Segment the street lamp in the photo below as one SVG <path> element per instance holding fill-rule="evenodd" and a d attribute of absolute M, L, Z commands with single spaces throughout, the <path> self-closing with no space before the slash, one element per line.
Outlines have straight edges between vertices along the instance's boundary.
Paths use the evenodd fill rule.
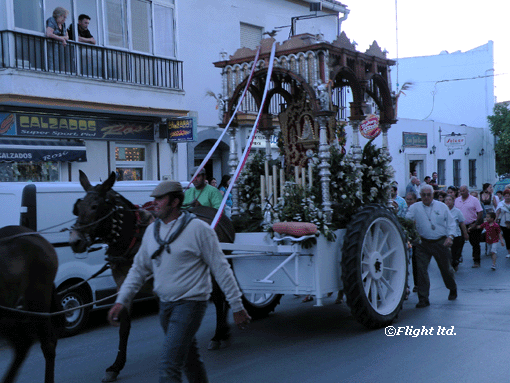
<path fill-rule="evenodd" d="M 470 148 L 468 147 L 465 152 L 465 154 L 464 152 L 465 156 L 468 156 L 470 153 Z"/>
<path fill-rule="evenodd" d="M 431 147 L 430 154 L 435 154 L 436 150 L 436 146 L 434 145 Z"/>
<path fill-rule="evenodd" d="M 480 152 L 479 151 L 479 156 L 483 156 L 485 152 L 486 151 L 482 148 Z"/>

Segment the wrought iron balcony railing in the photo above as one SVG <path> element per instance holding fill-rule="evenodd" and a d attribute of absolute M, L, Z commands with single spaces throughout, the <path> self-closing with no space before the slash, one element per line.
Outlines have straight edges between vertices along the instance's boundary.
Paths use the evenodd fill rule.
<path fill-rule="evenodd" d="M 113 49 L 94 45 L 78 43 L 69 40 L 65 47 L 59 42 L 45 37 L 12 31 L 5 30 L 0 32 L 0 68 L 14 68 L 23 70 L 47 72 L 96 79 L 166 88 L 170 89 L 183 90 L 183 65 L 182 61 Z"/>

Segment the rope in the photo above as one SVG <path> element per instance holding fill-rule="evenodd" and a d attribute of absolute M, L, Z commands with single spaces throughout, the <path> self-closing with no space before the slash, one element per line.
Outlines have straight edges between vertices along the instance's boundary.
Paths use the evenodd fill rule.
<path fill-rule="evenodd" d="M 74 311 L 83 308 L 89 307 L 95 304 L 103 302 L 115 297 L 120 293 L 118 292 L 114 294 L 96 301 L 91 302 L 72 308 L 56 312 L 51 313 L 41 312 L 36 312 L 17 309 L 0 305 L 0 309 L 21 314 L 40 317 L 51 317 Z M 152 273 L 144 282 L 145 283 L 154 277 Z"/>
<path fill-rule="evenodd" d="M 83 308 L 91 306 L 95 304 L 100 303 L 107 300 L 112 298 L 118 295 L 118 292 L 114 294 L 96 301 L 95 301 L 72 308 L 52 313 L 40 312 L 35 312 L 17 309 L 4 306 L 0 305 L 0 309 L 12 312 L 28 315 L 40 317 L 51 317 L 74 311 Z"/>
<path fill-rule="evenodd" d="M 109 263 L 106 263 L 99 271 L 95 273 L 90 277 L 88 279 L 78 283 L 64 290 L 57 293 L 57 295 L 62 295 L 66 293 L 71 290 L 75 289 L 86 283 L 92 279 L 96 278 L 99 275 L 106 271 L 110 267 Z"/>

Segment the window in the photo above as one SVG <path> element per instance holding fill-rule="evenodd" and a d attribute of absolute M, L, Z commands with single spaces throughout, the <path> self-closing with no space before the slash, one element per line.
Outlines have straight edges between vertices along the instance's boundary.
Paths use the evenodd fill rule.
<path fill-rule="evenodd" d="M 132 48 L 136 51 L 151 53 L 152 41 L 151 5 L 150 2 L 138 0 L 131 0 L 131 16 Z"/>
<path fill-rule="evenodd" d="M 118 181 L 136 180 L 145 180 L 145 146 L 118 145 L 115 149 L 116 168 L 117 178 Z"/>
<path fill-rule="evenodd" d="M 32 0 L 13 0 L 13 16 L 15 28 L 44 33 L 46 29 L 46 19 L 52 16 L 53 10 L 58 6 L 62 6 L 70 12 L 66 22 L 66 28 L 78 21 L 73 19 L 73 8 L 77 14 L 85 13 L 92 18 L 89 28 L 98 43 L 113 47 L 174 58 L 176 54 L 175 31 L 175 0 Z M 262 31 L 261 27 L 257 44 L 259 44 Z"/>
<path fill-rule="evenodd" d="M 476 187 L 476 160 L 474 159 L 470 159 L 469 162 L 469 186 L 472 187 Z"/>
<path fill-rule="evenodd" d="M 446 185 L 446 160 L 443 159 L 439 159 L 437 162 L 438 183 L 440 185 Z"/>
<path fill-rule="evenodd" d="M 453 160 L 453 185 L 457 187 L 460 187 L 461 185 L 461 160 Z"/>
<path fill-rule="evenodd" d="M 175 33 L 174 12 L 174 8 L 160 6 L 155 4 L 154 7 L 154 26 L 156 31 L 154 41 L 155 41 L 154 48 L 154 54 L 163 56 L 176 57 L 175 46 Z"/>
<path fill-rule="evenodd" d="M 104 20 L 105 26 L 105 43 L 112 46 L 124 48 L 128 48 L 127 39 L 127 8 L 125 0 L 105 0 L 105 16 Z"/>
<path fill-rule="evenodd" d="M 40 32 L 44 32 L 46 28 L 44 21 L 43 9 L 40 2 L 31 0 L 15 0 L 14 3 L 14 19 L 15 27 L 28 30 Z M 51 11 L 50 14 L 51 17 Z"/>
<path fill-rule="evenodd" d="M 240 48 L 244 47 L 254 49 L 259 46 L 262 39 L 262 32 L 263 28 L 248 24 L 244 23 L 240 23 Z"/>
<path fill-rule="evenodd" d="M 0 182 L 55 182 L 60 181 L 59 176 L 59 166 L 58 162 L 46 162 L 26 163 L 15 162 L 11 163 L 0 163 Z"/>

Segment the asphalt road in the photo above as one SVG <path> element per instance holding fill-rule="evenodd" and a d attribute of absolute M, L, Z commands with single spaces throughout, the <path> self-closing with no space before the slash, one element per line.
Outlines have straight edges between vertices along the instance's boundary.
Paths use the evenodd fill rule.
<path fill-rule="evenodd" d="M 482 268 L 472 270 L 471 249 L 467 243 L 464 253 L 464 262 L 456 275 L 460 294 L 456 301 L 447 301 L 448 290 L 443 285 L 436 263 L 431 261 L 431 307 L 416 310 L 417 296 L 413 293 L 393 326 L 401 335 L 387 336 L 388 329 L 367 330 L 353 319 L 345 304 L 335 306 L 333 297 L 326 299 L 324 307 L 314 307 L 313 302 L 305 303 L 293 296 L 284 296 L 281 304 L 270 317 L 252 323 L 249 330 L 241 331 L 235 328 L 232 347 L 216 351 L 207 351 L 206 347 L 214 329 L 214 306 L 210 306 L 198 335 L 198 341 L 211 383 L 292 382 L 505 382 L 510 380 L 509 346 L 510 342 L 510 259 L 505 259 L 506 251 L 499 246 L 498 270 L 492 272 L 490 258 L 482 256 Z M 96 324 L 80 335 L 60 340 L 57 350 L 56 383 L 83 383 L 100 382 L 104 369 L 114 361 L 117 339 L 116 330 L 105 323 L 104 312 L 98 314 Z M 128 363 L 117 380 L 123 383 L 158 382 L 157 370 L 162 334 L 155 311 L 148 306 L 140 306 L 149 313 L 134 318 L 128 353 Z M 32 349 L 21 371 L 18 383 L 43 383 L 44 360 L 37 344 Z M 0 371 L 5 371 L 12 354 L 4 346 L 0 351 Z M 414 337 L 411 330 L 420 329 L 420 334 Z"/>

